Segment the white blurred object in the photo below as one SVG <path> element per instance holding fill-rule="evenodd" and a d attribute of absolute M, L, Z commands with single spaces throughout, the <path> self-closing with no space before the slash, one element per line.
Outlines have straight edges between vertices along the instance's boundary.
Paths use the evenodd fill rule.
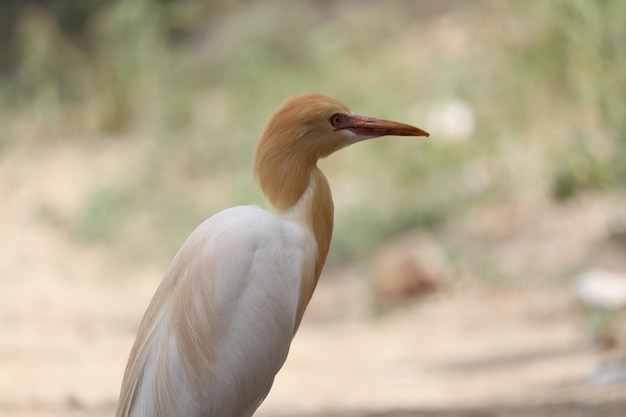
<path fill-rule="evenodd" d="M 616 309 L 626 307 L 626 274 L 597 269 L 585 272 L 579 278 L 576 285 L 576 294 L 580 301 L 586 306 L 598 308 L 607 308 Z"/>
<path fill-rule="evenodd" d="M 474 110 L 469 103 L 457 98 L 453 98 L 433 104 L 428 110 L 427 117 L 427 125 L 432 133 L 446 138 L 451 141 L 458 142 L 468 140 L 475 131 L 476 123 L 476 118 Z"/>
<path fill-rule="evenodd" d="M 585 379 L 585 383 L 591 385 L 602 386 L 600 385 L 621 384 L 626 383 L 626 358 L 621 358 L 602 364 L 598 367 L 589 375 Z"/>

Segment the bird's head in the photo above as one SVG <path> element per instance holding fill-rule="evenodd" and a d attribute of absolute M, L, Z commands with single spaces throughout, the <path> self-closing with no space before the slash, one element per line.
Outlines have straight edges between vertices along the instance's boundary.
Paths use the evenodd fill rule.
<path fill-rule="evenodd" d="M 286 99 L 270 119 L 266 128 L 259 142 L 257 150 L 267 146 L 277 152 L 281 149 L 292 155 L 304 156 L 313 161 L 325 157 L 346 146 L 360 141 L 385 135 L 406 136 L 429 136 L 427 132 L 407 124 L 360 115 L 352 113 L 347 106 L 335 99 L 318 94 L 301 94 Z"/>
<path fill-rule="evenodd" d="M 275 207 L 280 210 L 286 210 L 296 202 L 309 185 L 310 175 L 318 160 L 346 146 L 364 140 L 386 135 L 409 136 L 428 136 L 427 132 L 406 124 L 354 114 L 342 103 L 332 98 L 317 94 L 302 94 L 286 99 L 271 117 L 257 145 L 254 171 L 263 191 Z"/>

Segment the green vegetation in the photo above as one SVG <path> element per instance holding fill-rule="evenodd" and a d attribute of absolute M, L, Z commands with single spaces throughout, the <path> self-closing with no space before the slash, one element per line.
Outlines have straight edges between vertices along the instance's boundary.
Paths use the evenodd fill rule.
<path fill-rule="evenodd" d="M 553 173 L 553 194 L 558 198 L 566 198 L 590 188 L 624 187 L 626 183 L 626 123 L 622 108 L 626 94 L 626 49 L 623 44 L 626 37 L 626 4 L 618 0 L 611 0 L 600 2 L 587 2 L 583 0 L 561 0 L 553 2 L 531 2 L 525 6 L 529 22 L 529 28 L 535 35 L 520 56 L 527 63 L 522 68 L 530 74 L 530 78 L 548 93 L 553 95 L 552 104 L 560 106 L 571 126 L 563 132 L 571 137 L 559 150 L 563 157 Z"/>
<path fill-rule="evenodd" d="M 526 189 L 540 187 L 546 195 L 562 201 L 581 193 L 617 190 L 626 186 L 626 121 L 622 109 L 626 93 L 626 3 L 616 0 L 597 2 L 574 0 L 503 2 L 476 1 L 457 6 L 444 17 L 426 14 L 426 3 L 399 1 L 389 8 L 388 3 L 316 2 L 220 2 L 148 0 L 95 1 L 73 3 L 48 0 L 46 8 L 26 7 L 13 9 L 9 35 L 0 40 L 6 52 L 2 59 L 4 75 L 0 84 L 0 150 L 18 145 L 51 146 L 60 141 L 123 141 L 143 143 L 148 150 L 139 167 L 129 167 L 127 175 L 134 180 L 104 185 L 93 191 L 69 227 L 82 239 L 124 247 L 134 254 L 143 244 L 133 241 L 131 225 L 148 221 L 153 244 L 172 251 L 196 223 L 218 210 L 229 205 L 262 201 L 251 179 L 251 159 L 255 142 L 268 116 L 283 97 L 303 91 L 315 91 L 335 96 L 359 112 L 411 122 L 433 132 L 431 139 L 413 143 L 406 139 L 391 139 L 363 144 L 323 162 L 337 198 L 337 228 L 332 257 L 349 257 L 369 248 L 383 237 L 415 227 L 438 227 L 476 203 L 518 198 Z M 462 102 L 473 113 L 475 129 L 456 138 L 439 121 L 449 102 Z M 218 197 L 200 196 L 186 185 L 206 178 L 222 190 Z"/>

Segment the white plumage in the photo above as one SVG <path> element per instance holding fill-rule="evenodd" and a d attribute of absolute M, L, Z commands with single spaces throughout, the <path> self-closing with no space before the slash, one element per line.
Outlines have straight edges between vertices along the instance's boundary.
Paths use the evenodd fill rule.
<path fill-rule="evenodd" d="M 178 341 L 177 326 L 170 321 L 189 299 L 183 288 L 168 293 L 165 302 L 149 307 L 159 309 L 144 345 L 145 353 L 135 364 L 144 369 L 132 395 L 133 410 L 128 416 L 156 416 L 159 408 L 166 415 L 198 416 L 207 415 L 232 416 L 250 416 L 268 393 L 275 375 L 285 361 L 295 329 L 304 258 L 314 259 L 317 249 L 313 235 L 297 223 L 279 217 L 255 206 L 240 206 L 222 211 L 200 225 L 185 242 L 174 259 L 162 285 L 167 286 L 176 282 L 180 288 L 191 277 L 199 282 L 197 288 L 204 302 L 193 305 L 199 325 L 192 331 L 210 335 L 211 344 L 199 347 L 212 359 L 207 369 L 195 369 L 197 380 L 187 375 Z M 180 398 L 184 401 L 156 401 L 160 398 Z"/>

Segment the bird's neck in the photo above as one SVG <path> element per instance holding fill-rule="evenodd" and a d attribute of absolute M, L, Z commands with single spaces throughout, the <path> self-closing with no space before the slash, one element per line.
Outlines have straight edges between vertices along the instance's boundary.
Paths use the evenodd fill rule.
<path fill-rule="evenodd" d="M 319 278 L 329 250 L 332 234 L 334 215 L 334 208 L 330 188 L 325 176 L 319 168 L 314 167 L 309 176 L 309 182 L 306 188 L 294 205 L 287 210 L 279 212 L 282 217 L 295 221 L 311 231 L 316 241 L 318 252 L 315 268 L 315 281 Z"/>
<path fill-rule="evenodd" d="M 314 163 L 308 166 L 303 164 L 294 164 L 286 169 L 276 166 L 269 169 L 257 170 L 257 176 L 262 190 L 272 205 L 282 217 L 295 221 L 311 231 L 315 238 L 318 252 L 315 268 L 315 278 L 319 277 L 327 256 L 332 236 L 334 209 L 331 192 L 326 178 L 322 172 Z"/>
<path fill-rule="evenodd" d="M 315 289 L 325 263 L 331 242 L 333 225 L 334 208 L 330 189 L 327 181 L 321 170 L 315 166 L 309 176 L 309 184 L 295 204 L 288 210 L 279 214 L 283 217 L 300 224 L 312 232 L 317 245 L 317 256 L 313 259 L 304 259 L 301 285 L 296 322 L 295 332 L 299 326 L 302 317 Z"/>
<path fill-rule="evenodd" d="M 331 241 L 334 215 L 334 208 L 330 188 L 324 175 L 314 162 L 306 163 L 302 161 L 285 166 L 277 165 L 271 167 L 267 166 L 261 167 L 257 165 L 256 174 L 261 187 L 265 195 L 281 217 L 298 223 L 310 231 L 314 236 L 317 247 L 317 255 L 315 259 L 305 260 L 306 265 L 304 267 L 298 318 L 300 319 L 313 293 L 327 257 Z"/>

